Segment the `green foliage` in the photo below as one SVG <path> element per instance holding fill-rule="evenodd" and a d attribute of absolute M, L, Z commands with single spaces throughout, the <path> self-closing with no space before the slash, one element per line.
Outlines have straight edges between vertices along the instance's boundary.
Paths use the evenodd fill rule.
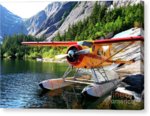
<path fill-rule="evenodd" d="M 62 49 L 61 51 L 59 47 L 59 49 L 47 47 L 31 47 L 22 45 L 21 42 L 26 41 L 42 41 L 46 39 L 44 38 L 36 38 L 32 36 L 20 35 L 15 35 L 13 36 L 4 38 L 3 43 L 0 47 L 1 47 L 1 57 L 8 58 L 30 58 L 34 59 L 38 57 L 38 58 L 47 57 L 47 58 L 54 57 L 55 54 L 58 54 L 58 50 L 60 54 L 62 51 Z"/>
<path fill-rule="evenodd" d="M 143 27 L 144 25 L 144 7 L 142 4 L 130 5 L 112 9 L 113 10 L 108 10 L 106 5 L 100 5 L 96 2 L 94 6 L 93 11 L 90 16 L 82 21 L 80 21 L 73 25 L 69 25 L 69 27 L 67 31 L 62 35 L 61 36 L 59 31 L 54 39 L 56 41 L 72 41 L 89 40 L 93 40 L 101 38 L 105 38 L 111 31 L 115 34 L 119 32 L 134 27 L 132 26 L 139 27 Z M 1 44 L 0 46 L 1 50 L 1 57 L 14 58 L 31 58 L 44 57 L 48 58 L 53 57 L 58 54 L 65 53 L 67 50 L 67 48 L 61 47 L 57 48 L 45 47 L 32 47 L 20 45 L 22 41 L 42 41 L 46 39 L 44 37 L 40 38 L 38 38 L 28 35 L 29 36 L 21 35 L 15 35 L 10 37 L 9 36 L 4 38 L 2 46 Z M 65 20 L 65 19 L 68 14 L 66 11 L 62 17 L 62 21 Z M 76 5 L 72 6 L 75 7 L 75 6 Z"/>
<path fill-rule="evenodd" d="M 137 27 L 141 27 L 144 26 L 144 7 L 142 4 L 123 6 L 124 7 L 115 8 L 111 10 L 108 10 L 106 5 L 100 5 L 96 2 L 94 6 L 93 11 L 90 16 L 82 21 L 80 21 L 77 23 L 69 27 L 68 31 L 67 31 L 62 35 L 58 34 L 54 39 L 55 40 L 69 41 L 70 40 L 74 41 L 74 40 L 78 41 L 83 40 L 92 40 L 97 39 L 102 37 L 106 38 L 105 37 L 108 33 L 112 32 L 115 34 L 119 32 L 133 27 L 133 26 Z"/>

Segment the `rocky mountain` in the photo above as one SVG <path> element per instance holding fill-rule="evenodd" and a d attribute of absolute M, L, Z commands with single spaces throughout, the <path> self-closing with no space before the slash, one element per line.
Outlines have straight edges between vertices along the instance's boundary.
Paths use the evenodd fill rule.
<path fill-rule="evenodd" d="M 27 34 L 28 32 L 25 26 L 22 18 L 16 15 L 9 11 L 4 7 L 1 5 L 0 6 L 0 41 L 2 41 L 2 39 L 6 36 L 12 35 L 15 34 Z"/>
<path fill-rule="evenodd" d="M 113 2 L 113 6 L 117 7 L 126 6 L 130 4 L 131 5 L 137 4 L 143 1 L 139 0 L 114 0 Z"/>
<path fill-rule="evenodd" d="M 25 21 L 26 26 L 30 35 L 35 35 L 40 28 L 48 18 L 49 17 L 51 17 L 56 11 L 57 13 L 57 8 L 58 10 L 60 6 L 60 2 L 57 2 L 50 4 L 43 10 L 38 13 L 34 16 L 33 16 Z"/>
<path fill-rule="evenodd" d="M 71 11 L 62 24 L 59 28 L 59 29 L 55 31 L 52 35 L 47 38 L 47 40 L 51 40 L 58 32 L 61 34 L 63 34 L 68 28 L 70 26 L 78 22 L 78 21 L 82 21 L 83 20 L 89 16 L 91 15 L 92 10 L 95 3 L 96 2 L 86 1 L 80 1 L 82 2 L 78 2 L 73 10 Z"/>
<path fill-rule="evenodd" d="M 51 40 L 58 32 L 61 34 L 63 34 L 68 28 L 70 24 L 70 26 L 76 23 L 85 19 L 86 18 L 91 15 L 92 10 L 95 3 L 95 1 L 80 1 L 76 2 L 54 2 L 50 4 L 43 10 L 34 16 L 29 19 L 25 21 L 25 23 L 30 35 L 34 35 L 39 37 L 44 35 L 47 39 L 47 40 Z M 112 3 L 112 1 L 106 1 L 108 2 L 102 1 L 98 3 L 100 4 L 104 4 L 111 5 Z"/>
<path fill-rule="evenodd" d="M 35 35 L 35 34 L 45 20 L 46 20 L 47 16 L 45 12 L 43 11 L 40 12 L 36 15 L 27 20 L 25 20 L 25 24 L 29 33 L 27 33 L 31 35 Z"/>
<path fill-rule="evenodd" d="M 83 20 L 89 16 L 90 16 L 95 3 L 95 1 L 78 1 L 76 2 L 53 2 L 49 4 L 46 8 L 30 18 L 25 20 L 25 21 L 21 18 L 20 17 L 15 15 L 9 11 L 1 5 L 0 6 L 0 40 L 2 40 L 2 38 L 8 35 L 18 34 L 20 33 L 33 35 L 38 37 L 40 36 L 44 36 L 48 39 L 46 40 L 51 40 L 55 37 L 58 32 L 61 34 L 68 30 L 68 27 L 78 22 Z M 117 0 L 113 1 L 100 1 L 97 3 L 102 4 L 106 4 L 108 7 L 108 9 L 112 9 L 115 7 L 126 6 L 129 4 L 136 4 L 142 1 L 140 0 L 125 0 L 127 1 L 121 0 Z"/>
<path fill-rule="evenodd" d="M 67 15 L 69 14 L 72 9 L 73 9 L 77 2 L 54 2 L 50 4 L 43 10 L 36 15 L 25 21 L 27 29 L 28 29 L 29 33 L 29 34 L 38 36 L 42 36 L 43 35 L 47 37 L 50 35 L 59 28 L 62 23 Z"/>
<path fill-rule="evenodd" d="M 96 1 L 81 1 L 77 3 L 75 7 L 66 18 L 62 24 L 59 28 L 59 29 L 55 31 L 52 35 L 47 38 L 47 40 L 50 40 L 55 37 L 58 32 L 61 34 L 62 34 L 66 31 L 68 30 L 69 26 L 70 26 L 77 23 L 77 22 L 82 21 L 87 18 L 87 17 L 91 15 L 94 5 Z M 99 1 L 99 4 L 104 5 L 104 4 L 108 6 L 109 6 L 114 2 L 110 1 Z"/>

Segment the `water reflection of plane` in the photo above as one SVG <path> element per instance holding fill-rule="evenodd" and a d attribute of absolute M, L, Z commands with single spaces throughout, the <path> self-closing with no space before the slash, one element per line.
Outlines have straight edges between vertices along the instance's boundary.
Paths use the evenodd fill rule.
<path fill-rule="evenodd" d="M 122 65 L 134 63 L 135 62 L 135 58 L 127 59 L 124 58 L 134 53 L 136 51 L 125 52 L 129 51 L 129 47 L 136 44 L 143 45 L 144 38 L 141 36 L 132 36 L 128 37 L 116 38 L 101 40 L 86 41 L 74 42 L 26 42 L 22 42 L 22 44 L 32 46 L 51 46 L 55 47 L 62 46 L 67 46 L 69 47 L 65 54 L 55 56 L 57 60 L 58 59 L 66 58 L 68 62 L 70 65 L 62 77 L 63 78 L 55 79 L 51 79 L 43 81 L 39 84 L 41 88 L 50 90 L 54 90 L 56 89 L 65 87 L 75 83 L 78 84 L 90 85 L 83 89 L 82 93 L 86 95 L 86 94 L 94 97 L 100 97 L 115 89 L 120 82 L 119 76 L 110 68 L 110 69 L 104 67 L 110 67 L 115 64 L 114 68 L 118 67 Z M 74 76 L 70 78 L 67 77 L 71 72 L 76 67 L 76 71 L 75 75 L 79 73 L 81 71 L 86 69 L 87 70 L 92 74 L 92 78 L 86 78 L 82 77 Z M 122 54 L 122 53 L 126 53 L 126 54 Z"/>
<path fill-rule="evenodd" d="M 50 91 L 48 90 L 44 90 L 40 91 L 40 92 L 39 96 L 41 97 L 45 96 L 53 98 L 59 97 L 62 99 L 59 99 L 59 101 L 64 102 L 66 104 L 66 108 L 68 109 L 77 108 L 81 108 L 81 99 L 82 101 L 81 96 L 82 98 L 81 93 L 81 92 L 83 88 L 82 86 L 81 88 L 81 86 L 77 88 L 73 85 L 68 86 L 63 88 L 61 88 L 54 90 Z"/>

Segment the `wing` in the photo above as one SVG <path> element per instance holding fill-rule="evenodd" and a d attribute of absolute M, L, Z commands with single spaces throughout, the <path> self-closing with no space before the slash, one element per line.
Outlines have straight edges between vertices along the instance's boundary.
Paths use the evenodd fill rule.
<path fill-rule="evenodd" d="M 117 38 L 108 39 L 100 40 L 95 40 L 94 43 L 95 45 L 102 44 L 108 44 L 111 43 L 109 44 L 114 43 L 125 42 L 129 42 L 140 41 L 144 41 L 144 38 L 141 36 L 131 36 L 131 37 Z"/>
<path fill-rule="evenodd" d="M 141 36 L 131 36 L 133 37 L 116 38 L 107 39 L 103 40 L 97 40 L 93 41 L 94 48 L 96 52 L 97 53 L 101 55 L 102 56 L 103 56 L 107 57 L 105 61 L 102 62 L 109 61 L 115 61 L 119 62 L 126 61 L 130 61 L 134 60 L 135 61 L 140 59 L 142 60 L 141 54 L 143 54 L 144 38 Z"/>
<path fill-rule="evenodd" d="M 79 44 L 77 45 L 83 45 L 84 47 L 84 44 L 88 46 L 88 44 L 90 45 L 94 45 L 92 44 L 97 45 L 106 44 L 106 45 L 110 43 L 110 44 L 113 43 L 125 42 L 136 41 L 144 41 L 144 38 L 141 36 L 134 36 L 132 37 L 117 38 L 107 39 L 101 40 L 87 41 L 76 42 L 72 41 L 67 41 L 63 42 L 65 41 L 51 42 L 22 42 L 23 45 L 36 46 L 68 46 L 75 45 Z"/>
<path fill-rule="evenodd" d="M 67 46 L 76 45 L 77 43 L 78 42 L 67 41 L 69 42 L 65 42 L 61 41 L 63 42 L 22 42 L 23 45 L 34 46 L 55 46 L 53 47 L 57 46 L 55 47 L 60 46 Z"/>

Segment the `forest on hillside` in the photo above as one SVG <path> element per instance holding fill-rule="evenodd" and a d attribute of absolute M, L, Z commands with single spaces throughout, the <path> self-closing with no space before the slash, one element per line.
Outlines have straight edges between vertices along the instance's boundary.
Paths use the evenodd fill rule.
<path fill-rule="evenodd" d="M 143 4 L 130 5 L 112 9 L 108 9 L 105 5 L 100 5 L 96 2 L 93 9 L 91 16 L 90 16 L 82 21 L 80 21 L 77 23 L 71 26 L 69 26 L 68 30 L 62 35 L 58 32 L 56 38 L 55 36 L 54 41 L 73 41 L 88 40 L 92 40 L 104 38 L 107 38 L 110 33 L 113 35 L 120 32 L 133 27 L 140 27 L 144 28 L 144 8 Z M 62 53 L 66 53 L 65 52 L 67 48 L 57 47 L 58 48 L 44 47 L 32 47 L 20 45 L 22 41 L 44 41 L 46 38 L 43 37 L 39 38 L 34 37 L 30 35 L 16 35 L 12 36 L 4 37 L 3 44 L 0 45 L 1 49 L 1 57 L 4 58 L 35 58 L 40 57 L 44 58 L 48 57 L 49 58 L 54 57 L 54 55 Z"/>
<path fill-rule="evenodd" d="M 19 58 L 27 59 L 44 58 L 49 58 L 53 57 L 57 54 L 61 53 L 65 53 L 66 49 L 65 47 L 64 49 L 64 46 L 62 51 L 62 47 L 57 47 L 53 48 L 49 47 L 34 47 L 22 45 L 21 42 L 26 41 L 43 41 L 47 38 L 41 37 L 42 38 L 37 38 L 33 36 L 29 35 L 13 35 L 15 36 L 7 37 L 5 38 L 3 42 L 4 43 L 0 45 L 1 49 L 1 55 L 0 57 L 3 58 L 12 58 L 12 59 L 16 58 L 21 59 Z"/>
<path fill-rule="evenodd" d="M 133 27 L 143 27 L 144 25 L 144 8 L 142 4 L 133 5 L 133 6 L 130 5 L 122 7 L 112 9 L 108 9 L 106 5 L 100 5 L 96 2 L 94 6 L 92 14 L 87 18 L 83 21 L 79 21 L 77 24 L 70 26 L 69 27 L 68 31 L 67 31 L 62 35 L 59 34 L 59 31 L 58 33 L 54 40 L 59 41 L 70 41 L 74 40 L 78 41 L 83 40 L 93 40 L 101 38 L 107 38 L 108 34 L 111 33 L 115 34 Z"/>

